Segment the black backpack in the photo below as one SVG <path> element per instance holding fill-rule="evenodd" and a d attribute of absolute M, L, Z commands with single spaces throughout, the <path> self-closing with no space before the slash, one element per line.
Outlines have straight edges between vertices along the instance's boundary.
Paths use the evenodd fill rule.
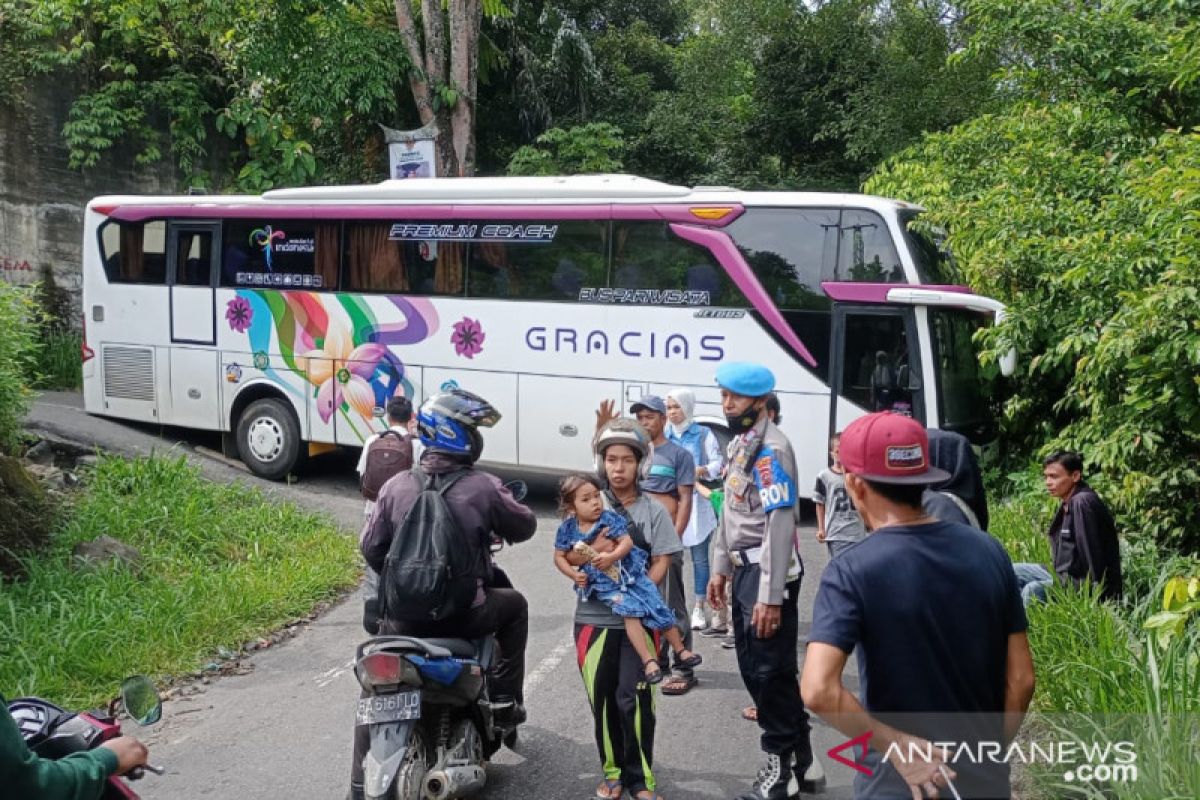
<path fill-rule="evenodd" d="M 478 577 L 483 574 L 485 553 L 481 543 L 468 541 L 445 500 L 445 492 L 466 474 L 466 470 L 444 475 L 429 476 L 418 468 L 411 471 L 422 489 L 395 533 L 384 562 L 379 582 L 380 618 L 388 620 L 415 622 L 441 621 L 469 609 L 477 593 Z"/>

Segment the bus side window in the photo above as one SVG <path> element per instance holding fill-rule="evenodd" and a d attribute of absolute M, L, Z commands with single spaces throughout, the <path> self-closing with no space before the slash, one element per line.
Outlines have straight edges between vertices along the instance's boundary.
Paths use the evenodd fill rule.
<path fill-rule="evenodd" d="M 464 269 L 465 245 L 461 242 L 393 238 L 391 230 L 402 222 L 355 221 L 346 224 L 344 251 L 346 291 L 362 292 L 409 293 L 429 295 L 452 296 L 461 295 L 464 287 Z"/>
<path fill-rule="evenodd" d="M 166 282 L 166 223 L 160 219 L 144 223 L 109 221 L 102 226 L 100 234 L 102 260 L 109 283 L 131 283 L 163 286 Z"/>
<path fill-rule="evenodd" d="M 474 242 L 470 245 L 468 294 L 473 297 L 509 299 L 574 301 L 578 299 L 582 289 L 607 286 L 607 247 L 608 223 L 603 221 L 547 221 L 528 225 L 527 229 L 553 229 L 553 237 L 542 239 Z M 481 221 L 478 225 L 480 231 L 492 226 L 506 228 L 512 225 Z"/>
<path fill-rule="evenodd" d="M 337 223 L 294 219 L 237 219 L 224 222 L 220 285 L 241 287 L 316 290 L 336 290 L 338 286 L 341 229 Z"/>
<path fill-rule="evenodd" d="M 822 280 L 831 280 L 835 261 L 840 213 L 837 209 L 817 208 L 753 208 L 734 221 L 727 229 L 765 289 L 781 310 L 828 310 L 830 304 L 821 287 Z"/>
<path fill-rule="evenodd" d="M 878 214 L 869 211 L 848 209 L 842 212 L 838 263 L 832 280 L 881 283 L 907 283 L 906 277 L 889 230 L 884 220 Z"/>
<path fill-rule="evenodd" d="M 722 267 L 708 249 L 678 238 L 664 222 L 616 221 L 614 226 L 611 287 L 632 290 L 673 290 L 696 293 L 706 293 L 709 305 L 739 307 L 746 303 Z"/>

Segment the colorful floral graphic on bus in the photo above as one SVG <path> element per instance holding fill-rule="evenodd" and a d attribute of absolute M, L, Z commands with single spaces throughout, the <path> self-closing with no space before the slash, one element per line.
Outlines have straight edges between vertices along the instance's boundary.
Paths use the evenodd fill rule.
<path fill-rule="evenodd" d="M 241 290 L 229 304 L 226 316 L 232 330 L 248 333 L 251 349 L 256 352 L 278 351 L 287 368 L 308 380 L 319 417 L 327 424 L 337 414 L 360 439 L 365 438 L 360 424 L 355 424 L 351 411 L 367 422 L 397 393 L 412 397 L 415 388 L 407 378 L 404 364 L 390 347 L 419 343 L 437 331 L 440 319 L 429 300 L 403 297 L 388 297 L 390 321 L 379 321 L 365 298 L 304 292 Z M 268 366 L 265 374 L 293 392 L 299 393 L 285 377 Z M 231 313 L 239 300 L 245 305 L 249 315 Z M 238 330 L 244 319 L 245 330 Z"/>
<path fill-rule="evenodd" d="M 253 312 L 250 305 L 245 298 L 239 296 L 231 299 L 227 305 L 226 318 L 233 330 L 239 333 L 245 333 L 251 325 L 253 317 Z"/>
<path fill-rule="evenodd" d="M 483 350 L 483 343 L 486 336 L 479 321 L 465 316 L 461 321 L 454 324 L 451 341 L 455 348 L 456 354 L 471 359 Z"/>

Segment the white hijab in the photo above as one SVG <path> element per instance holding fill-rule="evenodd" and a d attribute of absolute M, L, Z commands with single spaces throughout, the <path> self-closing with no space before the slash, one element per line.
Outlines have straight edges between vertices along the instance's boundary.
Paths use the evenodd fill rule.
<path fill-rule="evenodd" d="M 684 415 L 684 421 L 680 424 L 670 423 L 673 429 L 677 435 L 681 435 L 689 428 L 693 421 L 695 402 L 694 394 L 691 390 L 683 388 L 676 388 L 667 392 L 667 397 L 679 405 Z"/>

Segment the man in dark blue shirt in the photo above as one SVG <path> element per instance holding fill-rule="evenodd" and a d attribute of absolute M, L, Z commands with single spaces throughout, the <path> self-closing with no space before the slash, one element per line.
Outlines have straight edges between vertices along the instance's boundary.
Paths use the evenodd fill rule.
<path fill-rule="evenodd" d="M 1010 560 L 1000 544 L 984 532 L 961 524 L 937 521 L 921 508 L 924 486 L 947 479 L 947 473 L 930 466 L 927 432 L 919 423 L 897 414 L 875 413 L 855 421 L 842 433 L 841 452 L 848 492 L 872 534 L 827 566 L 819 588 L 801 682 L 804 705 L 869 751 L 856 760 L 855 798 L 951 797 L 950 781 L 964 798 L 1010 797 L 1009 770 L 1001 755 L 1017 731 L 1033 694 L 1034 678 L 1024 612 Z M 856 698 L 842 685 L 842 671 L 851 652 L 857 653 L 862 698 Z M 962 744 L 945 753 L 929 742 Z"/>

